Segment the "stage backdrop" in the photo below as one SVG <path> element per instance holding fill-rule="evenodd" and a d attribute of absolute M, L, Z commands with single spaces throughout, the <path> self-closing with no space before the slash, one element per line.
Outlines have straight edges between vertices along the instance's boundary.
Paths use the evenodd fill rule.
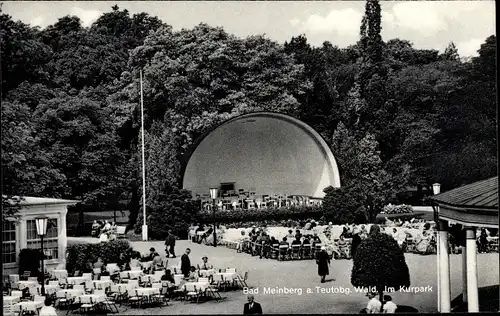
<path fill-rule="evenodd" d="M 288 115 L 266 112 L 257 112 L 243 115 L 230 119 L 203 136 L 197 141 L 184 169 L 183 180 L 183 188 L 191 190 L 194 196 L 208 194 L 210 187 L 219 187 L 222 182 L 235 182 L 235 190 L 255 191 L 257 196 L 265 194 L 300 195 L 315 197 L 324 197 L 323 189 L 328 186 L 340 187 L 340 178 L 336 162 L 331 151 L 319 134 L 306 124 Z"/>

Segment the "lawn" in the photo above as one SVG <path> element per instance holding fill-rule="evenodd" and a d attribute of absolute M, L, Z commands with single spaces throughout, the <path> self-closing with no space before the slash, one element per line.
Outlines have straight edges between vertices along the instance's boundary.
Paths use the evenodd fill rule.
<path fill-rule="evenodd" d="M 330 277 L 336 280 L 321 284 L 317 275 L 315 261 L 311 260 L 279 262 L 275 260 L 261 259 L 223 247 L 213 247 L 191 243 L 187 241 L 178 241 L 176 248 L 178 256 L 189 246 L 192 251 L 190 256 L 193 264 L 200 263 L 202 255 L 207 255 L 216 268 L 235 267 L 240 274 L 249 271 L 249 285 L 260 292 L 256 295 L 256 301 L 261 303 L 265 314 L 279 313 L 356 313 L 367 304 L 363 293 L 355 293 L 350 283 L 350 273 L 353 261 L 347 260 L 332 261 Z M 432 255 L 426 256 L 405 254 L 411 277 L 411 286 L 430 287 L 431 291 L 416 294 L 395 292 L 391 294 L 396 304 L 413 306 L 421 312 L 436 312 L 436 256 Z M 200 304 L 179 302 L 172 302 L 171 306 L 159 308 L 149 308 L 142 310 L 122 308 L 120 314 L 241 314 L 247 296 L 241 291 L 222 293 L 228 298 L 223 302 L 209 302 Z M 478 270 L 479 286 L 495 285 L 499 283 L 499 268 L 498 253 L 478 255 Z M 451 265 L 451 277 L 452 299 L 461 293 L 461 255 L 452 255 L 450 259 Z M 131 242 L 134 248 L 141 252 L 148 252 L 150 247 L 155 247 L 161 255 L 165 255 L 163 242 L 154 241 L 150 242 Z M 293 294 L 264 294 L 264 288 L 287 289 L 296 292 Z M 179 257 L 170 260 L 169 265 L 173 265 L 179 261 Z M 329 291 L 338 292 L 343 289 L 345 293 L 328 293 Z M 307 287 L 311 289 L 313 293 L 306 294 Z M 346 290 L 352 293 L 346 294 Z"/>

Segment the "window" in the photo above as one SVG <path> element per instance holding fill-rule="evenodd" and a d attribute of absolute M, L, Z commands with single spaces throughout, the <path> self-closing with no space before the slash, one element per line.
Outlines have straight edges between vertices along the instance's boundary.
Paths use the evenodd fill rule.
<path fill-rule="evenodd" d="M 46 256 L 46 259 L 58 259 L 58 234 L 57 219 L 48 219 L 47 226 L 47 232 L 44 238 L 44 252 Z M 26 220 L 27 230 L 27 248 L 34 249 L 40 249 L 41 246 L 40 241 L 41 243 L 40 237 L 37 233 L 35 220 Z"/>
<path fill-rule="evenodd" d="M 10 221 L 4 220 L 3 223 L 2 235 L 3 239 L 2 246 L 2 257 L 3 263 L 16 263 L 16 226 L 14 221 Z"/>

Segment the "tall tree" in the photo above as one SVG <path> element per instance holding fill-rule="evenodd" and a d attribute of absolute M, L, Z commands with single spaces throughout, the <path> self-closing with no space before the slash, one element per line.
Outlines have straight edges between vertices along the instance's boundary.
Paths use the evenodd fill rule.
<path fill-rule="evenodd" d="M 459 61 L 460 58 L 458 50 L 453 42 L 450 42 L 441 57 L 444 60 L 455 61 Z"/>

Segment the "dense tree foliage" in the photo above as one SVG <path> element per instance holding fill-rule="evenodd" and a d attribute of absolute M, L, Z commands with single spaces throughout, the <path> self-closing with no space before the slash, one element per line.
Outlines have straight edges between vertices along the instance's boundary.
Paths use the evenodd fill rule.
<path fill-rule="evenodd" d="M 130 227 L 136 224 L 141 207 L 140 102 L 139 70 L 143 71 L 146 138 L 147 205 L 152 207 L 148 222 L 178 230 L 182 225 L 172 224 L 185 209 L 190 215 L 196 212 L 188 202 L 190 193 L 181 191 L 180 174 L 184 157 L 197 137 L 215 125 L 236 115 L 259 110 L 274 111 L 294 115 L 316 129 L 330 145 L 341 169 L 342 190 L 328 189 L 325 211 L 331 215 L 341 205 L 353 205 L 343 220 L 350 221 L 353 217 L 373 220 L 386 202 L 396 203 L 397 193 L 411 186 L 427 186 L 440 181 L 444 190 L 485 178 L 496 174 L 496 36 L 489 36 L 478 50 L 479 56 L 465 61 L 452 42 L 442 54 L 434 50 L 419 50 L 403 39 L 382 40 L 380 4 L 371 0 L 367 4 L 360 30 L 360 41 L 342 50 L 329 41 L 318 47 L 312 47 L 304 35 L 295 36 L 282 45 L 260 35 L 238 38 L 217 27 L 201 24 L 191 29 L 173 30 L 171 26 L 145 13 L 133 14 L 115 6 L 86 29 L 78 17 L 65 16 L 42 30 L 14 20 L 7 14 L 0 13 L 2 89 L 2 155 L 3 193 L 7 195 L 32 195 L 81 199 L 86 206 L 96 209 L 111 208 L 121 203 L 131 210 Z"/>

